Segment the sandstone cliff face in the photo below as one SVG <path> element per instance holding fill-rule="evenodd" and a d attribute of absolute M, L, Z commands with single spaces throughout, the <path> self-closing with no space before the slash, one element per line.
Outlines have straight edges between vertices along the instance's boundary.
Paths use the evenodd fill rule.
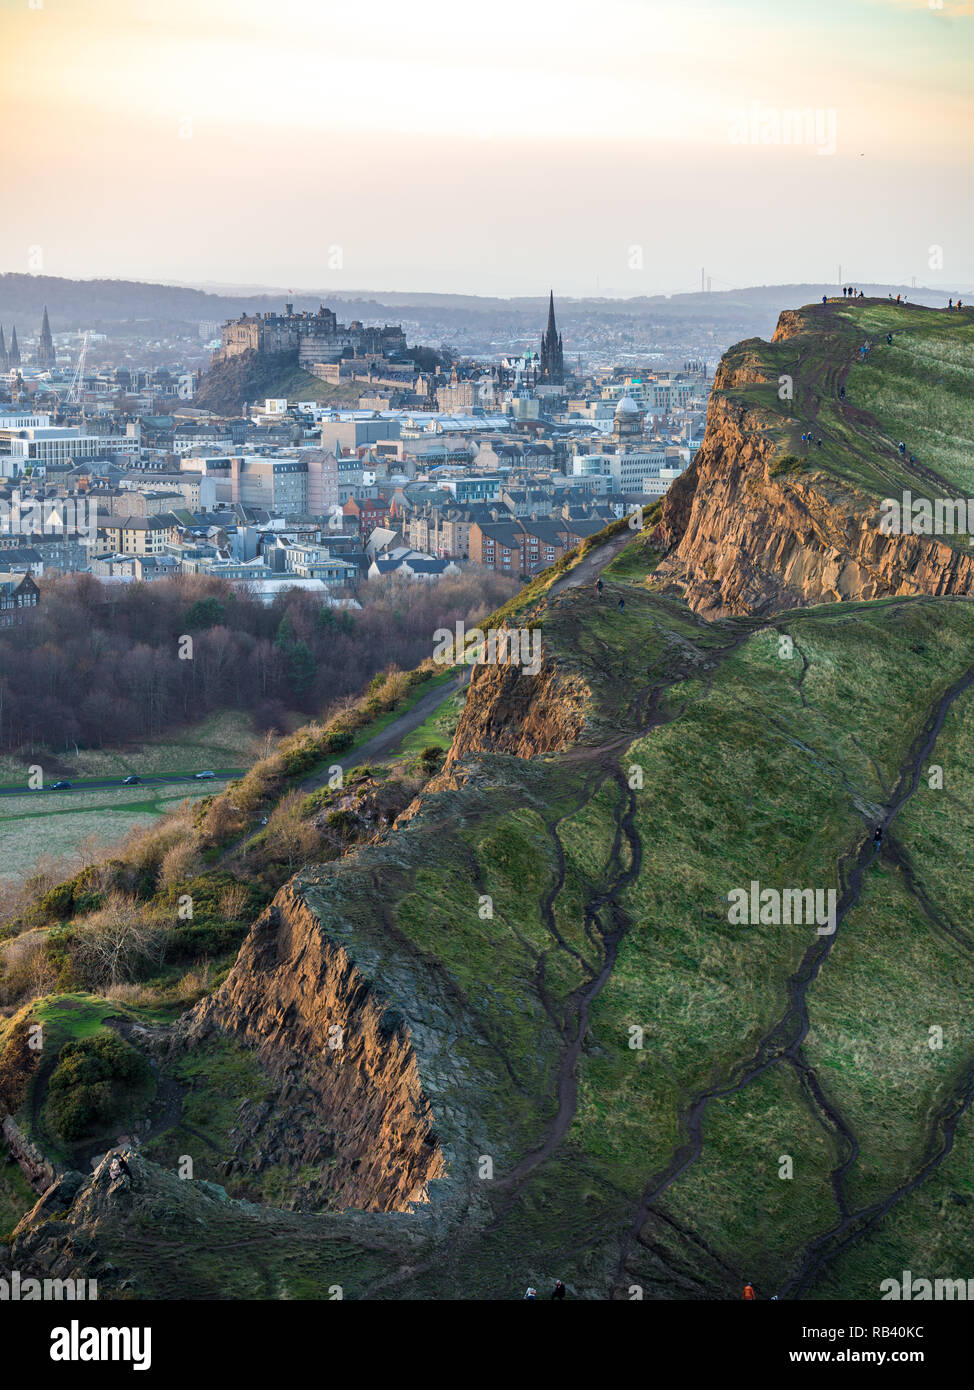
<path fill-rule="evenodd" d="M 543 648 L 540 668 L 534 676 L 513 663 L 482 665 L 474 667 L 463 712 L 445 765 L 447 769 L 470 754 L 478 752 L 509 753 L 526 759 L 544 753 L 564 750 L 576 742 L 585 725 L 585 710 L 590 694 L 587 684 L 580 677 L 563 672 Z"/>
<path fill-rule="evenodd" d="M 706 618 L 768 613 L 815 604 L 913 594 L 958 595 L 974 592 L 974 557 L 930 536 L 881 534 L 877 502 L 825 473 L 810 471 L 774 476 L 772 464 L 782 449 L 762 417 L 733 398 L 734 389 L 770 380 L 746 345 L 730 366 L 722 362 L 715 379 L 704 442 L 689 470 L 676 481 L 664 500 L 663 516 L 654 538 L 670 549 L 655 577 L 678 588 L 693 609 Z M 801 331 L 801 315 L 784 313 L 773 341 L 781 342 Z"/>
<path fill-rule="evenodd" d="M 410 1030 L 400 1014 L 391 1010 L 342 945 L 331 939 L 293 879 L 255 923 L 227 980 L 214 996 L 200 1003 L 183 1026 L 183 1046 L 218 1029 L 255 1046 L 262 1066 L 282 1083 L 278 1105 L 253 1107 L 241 1119 L 258 1144 L 258 1163 L 287 1161 L 294 1167 L 317 1166 L 330 1206 L 386 1211 L 405 1210 L 427 1198 L 427 1184 L 444 1172 L 443 1154 L 434 1129 L 434 1118 L 423 1092 Z"/>

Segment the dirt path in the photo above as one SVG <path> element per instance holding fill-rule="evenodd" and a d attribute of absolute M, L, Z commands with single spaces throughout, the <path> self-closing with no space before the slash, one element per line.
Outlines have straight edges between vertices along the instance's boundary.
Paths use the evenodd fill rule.
<path fill-rule="evenodd" d="M 387 755 L 396 749 L 406 736 L 420 726 L 444 702 L 463 688 L 469 680 L 470 670 L 465 670 L 449 681 L 424 694 L 413 706 L 364 743 L 348 753 L 334 758 L 330 766 L 339 765 L 344 772 Z M 309 779 L 298 787 L 301 792 L 307 793 L 327 784 L 331 772 L 326 770 Z"/>
<path fill-rule="evenodd" d="M 627 530 L 611 538 L 588 554 L 575 566 L 552 585 L 544 597 L 548 598 L 566 589 L 582 586 L 588 582 L 594 585 L 600 572 L 617 557 L 620 551 L 641 533 L 637 530 Z"/>
<path fill-rule="evenodd" d="M 787 1062 L 797 1069 L 806 1092 L 845 1146 L 844 1158 L 830 1176 L 841 1220 L 806 1247 L 798 1273 L 781 1289 L 781 1295 L 800 1293 L 823 1265 L 873 1226 L 904 1195 L 912 1189 L 949 1154 L 957 1121 L 974 1099 L 974 1063 L 968 1068 L 963 1085 L 937 1110 L 932 1131 L 943 1130 L 944 1143 L 916 1174 L 881 1203 L 849 1214 L 843 1196 L 844 1177 L 858 1154 L 858 1141 L 835 1107 L 828 1103 L 816 1076 L 800 1049 L 809 1029 L 807 991 L 828 958 L 839 931 L 832 935 L 815 938 L 787 985 L 789 1003 L 782 1017 L 761 1041 L 751 1059 L 735 1068 L 726 1082 L 695 1095 L 682 1119 L 688 1140 L 675 1153 L 669 1167 L 651 1178 L 620 1254 L 615 1284 L 626 1283 L 625 1265 L 655 1202 L 698 1158 L 703 1148 L 702 1121 L 712 1102 L 735 1095 L 779 1062 Z M 891 822 L 917 789 L 923 766 L 934 747 L 953 702 L 974 684 L 974 666 L 942 695 L 929 713 L 900 771 L 892 801 L 882 821 L 885 836 Z M 840 860 L 839 871 L 843 887 L 836 914 L 837 929 L 859 900 L 864 874 L 881 852 L 869 841 Z M 847 1239 L 825 1251 L 822 1247 L 851 1231 Z M 845 864 L 856 855 L 849 877 L 845 882 Z"/>

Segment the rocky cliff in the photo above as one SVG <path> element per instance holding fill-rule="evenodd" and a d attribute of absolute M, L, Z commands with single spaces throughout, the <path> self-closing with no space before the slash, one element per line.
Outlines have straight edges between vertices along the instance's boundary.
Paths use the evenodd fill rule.
<path fill-rule="evenodd" d="M 907 321 L 896 306 L 879 305 L 863 324 L 864 311 L 848 309 L 846 318 L 830 308 L 785 312 L 770 345 L 753 339 L 727 353 L 716 375 L 703 444 L 690 468 L 668 493 L 656 538 L 670 549 L 656 576 L 680 590 L 694 609 L 707 617 L 769 613 L 800 606 L 904 594 L 967 595 L 974 586 L 974 557 L 966 548 L 932 535 L 890 535 L 880 530 L 882 498 L 899 498 L 904 490 L 926 498 L 960 497 L 963 477 L 949 467 L 952 451 L 937 446 L 963 436 L 970 413 L 963 404 L 974 359 L 968 324 L 957 317 L 957 347 L 966 349 L 966 368 L 956 361 L 937 377 L 917 366 L 916 403 L 925 397 L 938 435 L 921 452 L 919 423 L 880 415 L 885 352 L 899 375 L 931 356 L 931 327 L 942 329 L 944 314 L 915 310 Z M 872 346 L 865 362 L 857 350 L 867 333 Z M 898 447 L 904 433 L 911 440 L 903 456 Z M 893 345 L 881 333 L 888 322 Z"/>
<path fill-rule="evenodd" d="M 364 976 L 342 944 L 332 940 L 297 883 L 290 882 L 255 923 L 225 984 L 192 1012 L 178 1035 L 179 1046 L 191 1048 L 209 1034 L 222 1031 L 254 1046 L 265 1069 L 282 1084 L 274 1103 L 249 1106 L 238 1122 L 258 1148 L 250 1163 L 257 1166 L 285 1161 L 295 1169 L 315 1168 L 317 1197 L 330 1205 L 368 1210 L 402 1210 L 427 1199 L 427 1183 L 443 1174 L 443 1158 L 428 1101 L 423 1093 L 408 1024 Z"/>
<path fill-rule="evenodd" d="M 526 758 L 567 748 L 578 739 L 585 725 L 585 713 L 591 692 L 584 679 L 560 667 L 542 647 L 541 668 L 533 675 L 514 663 L 475 666 L 473 671 L 465 705 L 446 763 L 447 769 L 470 754 L 483 751 L 504 752 Z"/>

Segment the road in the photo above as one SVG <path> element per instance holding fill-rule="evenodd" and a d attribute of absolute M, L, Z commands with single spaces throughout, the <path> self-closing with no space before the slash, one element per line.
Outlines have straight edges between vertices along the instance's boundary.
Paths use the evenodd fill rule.
<path fill-rule="evenodd" d="M 130 785 L 155 785 L 185 782 L 213 782 L 226 781 L 243 775 L 246 769 L 238 769 L 215 772 L 212 778 L 197 779 L 194 774 L 182 774 L 152 777 L 148 776 L 140 777 L 138 782 Z M 125 787 L 125 779 L 101 779 L 74 783 L 71 787 L 58 789 L 57 794 L 62 795 L 70 792 Z M 21 796 L 27 794 L 43 794 L 55 791 L 53 785 L 41 788 L 32 788 L 26 786 L 0 787 L 0 796 Z"/>

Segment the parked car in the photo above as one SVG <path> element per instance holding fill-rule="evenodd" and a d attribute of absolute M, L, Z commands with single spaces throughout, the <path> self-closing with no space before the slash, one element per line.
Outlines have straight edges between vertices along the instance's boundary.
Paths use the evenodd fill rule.
<path fill-rule="evenodd" d="M 129 775 L 123 780 L 123 785 L 131 785 L 140 784 L 141 778 L 136 775 Z"/>
<path fill-rule="evenodd" d="M 52 790 L 59 790 L 70 789 L 72 785 L 69 780 L 59 780 L 52 785 Z"/>
<path fill-rule="evenodd" d="M 198 779 L 212 779 L 215 775 L 213 771 L 200 771 L 193 775 Z"/>

